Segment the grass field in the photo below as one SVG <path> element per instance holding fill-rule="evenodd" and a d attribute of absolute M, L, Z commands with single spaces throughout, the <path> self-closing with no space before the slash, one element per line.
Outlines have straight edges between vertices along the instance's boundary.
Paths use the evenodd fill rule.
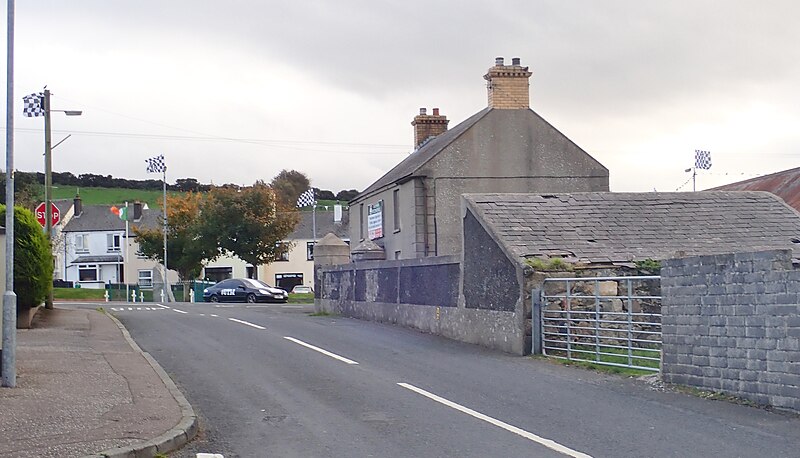
<path fill-rule="evenodd" d="M 53 288 L 53 296 L 55 300 L 104 300 L 105 289 L 69 288 Z"/>
<path fill-rule="evenodd" d="M 59 186 L 53 188 L 53 200 L 68 199 L 73 199 L 78 192 L 84 205 L 123 205 L 126 201 L 132 204 L 135 201 L 146 202 L 150 208 L 158 208 L 158 203 L 163 201 L 163 191 L 157 190 L 142 190 L 118 188 L 85 187 L 79 188 L 69 186 Z M 169 191 L 168 194 L 178 194 Z"/>

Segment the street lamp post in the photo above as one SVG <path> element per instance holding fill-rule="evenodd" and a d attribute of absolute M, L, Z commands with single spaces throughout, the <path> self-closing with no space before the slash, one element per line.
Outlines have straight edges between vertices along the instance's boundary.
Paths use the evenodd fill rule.
<path fill-rule="evenodd" d="M 52 169 L 52 153 L 51 130 L 51 111 L 57 111 L 62 112 L 69 116 L 80 116 L 83 112 L 75 110 L 51 110 L 49 89 L 45 89 L 43 102 L 45 130 L 45 231 L 48 242 L 52 243 Z M 51 288 L 46 299 L 45 306 L 48 310 L 53 308 L 53 293 Z"/>

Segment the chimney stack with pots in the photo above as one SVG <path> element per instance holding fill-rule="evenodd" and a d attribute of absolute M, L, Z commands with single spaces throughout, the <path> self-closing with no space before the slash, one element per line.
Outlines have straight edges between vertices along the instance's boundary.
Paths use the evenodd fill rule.
<path fill-rule="evenodd" d="M 490 68 L 484 77 L 487 81 L 488 95 L 488 104 L 489 108 L 501 109 L 527 109 L 530 107 L 529 98 L 529 79 L 532 74 L 527 67 L 520 66 L 520 58 L 516 57 L 512 58 L 512 65 L 508 66 L 504 65 L 504 57 L 496 57 L 495 66 Z"/>
<path fill-rule="evenodd" d="M 426 108 L 420 108 L 419 115 L 415 116 L 411 124 L 414 128 L 414 141 L 415 149 L 419 148 L 425 141 L 447 131 L 447 127 L 449 122 L 445 116 L 439 114 L 439 108 L 433 108 L 433 114 L 428 116 Z"/>
<path fill-rule="evenodd" d="M 73 215 L 76 217 L 80 217 L 82 213 L 82 200 L 79 195 L 76 195 L 73 201 Z"/>

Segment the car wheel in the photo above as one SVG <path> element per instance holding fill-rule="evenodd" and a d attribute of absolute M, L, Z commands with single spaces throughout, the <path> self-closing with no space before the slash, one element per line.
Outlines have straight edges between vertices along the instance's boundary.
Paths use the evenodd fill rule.
<path fill-rule="evenodd" d="M 220 302 L 218 296 L 214 295 L 213 294 L 210 298 L 210 301 L 214 303 Z"/>
<path fill-rule="evenodd" d="M 247 299 L 246 299 L 248 303 L 256 303 L 256 297 L 253 293 L 247 295 Z"/>

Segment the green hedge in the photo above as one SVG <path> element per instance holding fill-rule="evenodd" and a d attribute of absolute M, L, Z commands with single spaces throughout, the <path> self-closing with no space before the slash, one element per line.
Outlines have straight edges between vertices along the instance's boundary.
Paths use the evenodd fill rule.
<path fill-rule="evenodd" d="M 45 236 L 44 232 L 31 211 L 15 205 L 14 214 L 14 290 L 17 296 L 17 306 L 30 307 L 40 305 L 44 300 L 52 287 L 53 271 L 53 261 L 49 243 Z M 6 210 L 5 205 L 0 205 L 0 221 L 4 226 Z"/>

